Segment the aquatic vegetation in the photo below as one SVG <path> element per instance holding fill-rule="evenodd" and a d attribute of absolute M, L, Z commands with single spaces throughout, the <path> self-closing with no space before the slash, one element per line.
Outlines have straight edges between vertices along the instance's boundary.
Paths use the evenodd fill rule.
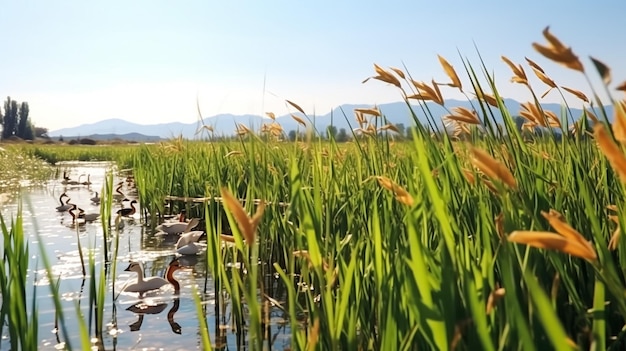
<path fill-rule="evenodd" d="M 8 227 L 2 215 L 0 215 L 0 226 L 3 244 L 2 252 L 3 262 L 0 266 L 0 291 L 3 305 L 0 309 L 0 335 L 3 331 L 6 324 L 8 330 L 10 347 L 13 350 L 36 350 L 38 342 L 38 325 L 37 306 L 34 292 L 31 302 L 27 298 L 27 290 L 36 291 L 36 287 L 27 276 L 29 261 L 29 248 L 24 236 L 21 212 Z"/>
<path fill-rule="evenodd" d="M 0 193 L 15 193 L 20 187 L 29 186 L 34 186 L 43 185 L 54 174 L 54 169 L 47 164 L 36 157 L 30 155 L 20 147 L 9 145 L 3 145 L 0 149 L 0 163 L 3 167 L 0 167 Z"/>
<path fill-rule="evenodd" d="M 626 345 L 625 256 L 626 245 L 621 234 L 626 166 L 623 149 L 626 116 L 623 101 L 612 97 L 610 68 L 596 58 L 591 59 L 613 104 L 612 122 L 592 85 L 588 92 L 560 85 L 535 60 L 525 59 L 535 76 L 526 75 L 525 66 L 502 56 L 512 73 L 511 82 L 525 87 L 531 97 L 518 111 L 509 111 L 483 61 L 478 67 L 462 57 L 461 66 L 438 56 L 448 82 L 414 80 L 407 70 L 375 64 L 368 84 L 386 84 L 398 90 L 415 122 L 411 138 L 398 140 L 394 127 L 376 107 L 354 110 L 355 124 L 353 139 L 346 144 L 312 138 L 287 143 L 281 126 L 272 120 L 258 131 L 238 125 L 239 141 L 187 141 L 180 138 L 153 145 L 137 145 L 130 150 L 111 146 L 109 157 L 132 169 L 133 177 L 120 185 L 137 193 L 139 217 L 149 226 L 148 236 L 171 225 L 161 225 L 165 216 L 184 211 L 187 217 L 202 219 L 200 226 L 206 233 L 206 250 L 201 257 L 214 286 L 192 286 L 199 322 L 198 337 L 206 349 L 224 347 L 224 329 L 233 330 L 236 348 L 263 349 L 274 342 L 277 314 L 288 327 L 291 349 L 457 350 L 536 349 L 622 349 Z M 110 277 L 115 277 L 119 236 L 115 231 L 124 211 L 112 222 L 115 181 L 108 174 L 102 194 L 100 218 L 104 232 L 104 262 L 111 265 Z M 538 53 L 577 74 L 590 74 L 581 60 L 547 29 L 543 33 L 548 44 L 533 44 Z M 108 276 L 103 267 L 98 276 L 91 258 L 91 305 L 97 313 L 95 336 L 102 336 L 102 315 Z M 561 116 L 542 108 L 541 99 L 555 90 L 563 97 L 564 111 Z M 473 108 L 446 106 L 445 91 L 454 88 L 465 95 Z M 293 101 L 286 101 L 295 120 L 314 134 L 307 112 Z M 447 116 L 433 116 L 423 102 L 431 101 L 448 109 Z M 582 116 L 573 116 L 564 92 L 585 110 Z M 207 298 L 216 304 L 213 314 L 206 313 Z M 541 96 L 535 92 L 536 84 L 549 88 Z M 178 246 L 196 241 L 182 235 Z M 468 81 L 462 80 L 456 70 L 463 67 Z M 224 305 L 229 306 L 229 322 L 225 322 Z M 192 230 L 185 222 L 175 225 Z"/>

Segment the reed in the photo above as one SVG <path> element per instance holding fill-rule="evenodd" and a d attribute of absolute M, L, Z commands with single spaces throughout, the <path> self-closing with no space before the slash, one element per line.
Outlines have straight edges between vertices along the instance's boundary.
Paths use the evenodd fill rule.
<path fill-rule="evenodd" d="M 36 287 L 28 277 L 29 261 L 29 248 L 24 236 L 24 232 L 22 224 L 21 207 L 20 203 L 16 219 L 10 223 L 10 228 L 6 225 L 4 217 L 0 214 L 0 228 L 2 232 L 3 245 L 2 250 L 3 264 L 0 265 L 0 292 L 2 296 L 2 306 L 0 310 L 0 334 L 4 331 L 5 324 L 9 334 L 10 348 L 14 350 L 36 350 L 38 346 L 38 321 L 36 299 Z M 27 298 L 28 289 L 32 289 L 30 304 Z"/>
<path fill-rule="evenodd" d="M 245 328 L 251 348 L 260 349 L 271 342 L 265 311 L 268 303 L 289 317 L 293 349 L 513 349 L 521 346 L 538 350 L 549 344 L 554 349 L 622 347 L 624 318 L 623 244 L 616 232 L 624 199 L 620 178 L 621 146 L 610 141 L 611 135 L 596 127 L 597 147 L 588 130 L 588 116 L 604 115 L 603 109 L 593 107 L 583 90 L 559 86 L 536 61 L 526 61 L 536 76 L 527 76 L 523 65 L 502 57 L 513 73 L 513 83 L 525 85 L 532 99 L 519 111 L 507 111 L 494 80 L 481 60 L 477 66 L 460 58 L 468 80 L 462 82 L 453 65 L 443 57 L 438 57 L 451 83 L 415 81 L 407 71 L 376 66 L 374 79 L 391 85 L 406 100 L 410 115 L 426 117 L 428 125 L 417 124 L 410 143 L 391 140 L 392 129 L 376 108 L 355 110 L 357 130 L 353 143 L 340 144 L 312 139 L 290 143 L 277 141 L 274 122 L 257 132 L 240 126 L 240 143 L 202 143 L 174 140 L 157 148 L 141 146 L 133 165 L 144 202 L 152 215 L 165 212 L 164 195 L 205 199 L 172 204 L 195 211 L 206 218 L 208 237 L 207 264 L 218 288 L 228 292 L 238 333 Z M 589 114 L 574 117 L 565 99 L 562 117 L 542 109 L 541 98 L 553 90 L 574 95 Z M 537 51 L 582 74 L 576 57 L 546 30 L 551 49 Z M 246 215 L 256 211 L 255 199 L 267 204 L 254 238 L 245 235 Z M 472 109 L 444 105 L 446 89 L 460 89 L 472 104 Z M 428 109 L 425 100 L 441 104 L 450 111 L 443 124 Z M 310 119 L 300 107 L 288 102 L 303 125 Z M 225 186 L 243 208 L 233 211 L 234 203 L 219 191 Z M 277 273 L 283 294 L 270 296 L 277 279 L 265 279 Z M 536 84 L 547 85 L 548 93 L 535 93 Z M 520 130 L 513 117 L 518 113 L 525 120 Z M 609 218 L 608 204 L 617 209 L 618 217 Z M 238 269 L 229 267 L 234 259 L 242 264 Z"/>
<path fill-rule="evenodd" d="M 481 58 L 477 65 L 460 56 L 458 65 L 440 56 L 444 80 L 419 81 L 405 69 L 376 66 L 368 84 L 383 83 L 399 92 L 416 123 L 408 140 L 393 138 L 394 129 L 376 107 L 354 110 L 354 140 L 346 144 L 315 138 L 310 116 L 297 103 L 286 101 L 295 120 L 310 131 L 305 139 L 286 143 L 281 126 L 273 120 L 257 131 L 239 125 L 237 142 L 203 142 L 175 139 L 155 145 L 139 145 L 119 159 L 133 169 L 144 218 L 154 227 L 166 213 L 185 208 L 189 216 L 205 218 L 207 235 L 206 267 L 213 279 L 215 294 L 216 331 L 209 331 L 200 296 L 195 296 L 201 328 L 199 335 L 205 348 L 218 347 L 223 328 L 220 307 L 227 303 L 232 315 L 231 326 L 239 348 L 264 349 L 273 345 L 272 315 L 279 313 L 288 321 L 292 349 L 456 350 L 623 349 L 626 345 L 625 259 L 626 245 L 619 230 L 624 224 L 624 103 L 609 95 L 616 112 L 612 124 L 594 88 L 563 87 L 549 75 L 556 67 L 528 59 L 524 65 L 502 56 L 503 64 L 512 70 L 511 82 L 527 88 L 529 99 L 518 111 L 508 111 L 493 77 Z M 538 53 L 577 74 L 589 75 L 582 61 L 546 28 L 543 34 L 547 44 L 533 44 Z M 97 331 L 102 329 L 103 271 L 92 282 L 93 305 L 98 306 Z M 542 98 L 556 91 L 564 100 L 561 116 L 542 109 Z M 473 108 L 447 106 L 444 97 L 450 88 L 464 93 Z M 611 79 L 609 66 L 594 58 L 592 63 L 610 95 Z M 426 102 L 434 102 L 449 110 L 443 120 L 430 111 Z M 574 116 L 565 96 L 573 96 L 586 113 Z M 114 275 L 116 255 L 108 255 Z M 105 248 L 115 239 L 107 231 Z M 103 193 L 111 193 L 112 179 Z"/>
<path fill-rule="evenodd" d="M 101 145 L 60 145 L 46 144 L 42 145 L 34 144 L 17 144 L 11 146 L 18 149 L 30 157 L 35 157 L 53 165 L 59 162 L 66 161 L 109 161 L 116 162 L 120 168 L 126 168 L 130 165 L 131 155 L 137 148 L 137 144 Z"/>
<path fill-rule="evenodd" d="M 26 185 L 39 186 L 44 184 L 54 173 L 54 169 L 45 162 L 25 151 L 22 146 L 12 145 L 4 145 L 0 151 L 0 163 L 3 165 L 0 168 L 0 193 L 15 193 L 17 189 Z"/>

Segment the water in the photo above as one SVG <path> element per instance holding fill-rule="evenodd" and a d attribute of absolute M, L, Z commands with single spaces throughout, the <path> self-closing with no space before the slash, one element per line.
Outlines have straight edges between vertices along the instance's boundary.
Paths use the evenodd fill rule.
<path fill-rule="evenodd" d="M 220 306 L 220 320 L 216 320 L 214 283 L 205 270 L 205 259 L 203 255 L 180 258 L 181 264 L 188 267 L 175 272 L 175 276 L 180 284 L 180 292 L 177 297 L 171 288 L 148 294 L 141 299 L 135 294 L 122 293 L 113 303 L 113 298 L 129 279 L 137 277 L 135 273 L 124 271 L 130 260 L 142 261 L 146 276 L 163 276 L 168 265 L 175 257 L 174 242 L 155 235 L 142 225 L 138 211 L 132 217 L 124 220 L 124 226 L 119 232 L 119 247 L 114 285 L 111 278 L 107 279 L 107 292 L 105 300 L 103 349 L 110 350 L 140 349 L 145 350 L 187 350 L 202 349 L 199 320 L 193 295 L 194 286 L 199 291 L 212 343 L 223 349 L 237 349 L 237 338 L 233 331 L 232 322 L 228 306 Z M 29 243 L 30 263 L 28 278 L 36 288 L 36 299 L 38 307 L 40 350 L 62 350 L 65 340 L 63 333 L 56 332 L 54 304 L 41 258 L 39 239 L 52 267 L 54 279 L 60 279 L 60 289 L 65 323 L 71 345 L 76 349 L 81 349 L 79 334 L 79 310 L 89 329 L 89 305 L 90 277 L 83 278 L 78 242 L 80 241 L 87 271 L 90 253 L 94 255 L 97 276 L 103 267 L 103 234 L 101 220 L 76 226 L 68 212 L 59 213 L 55 209 L 59 204 L 59 196 L 64 192 L 80 207 L 88 213 L 100 212 L 99 206 L 90 202 L 95 190 L 100 192 L 107 169 L 112 169 L 109 163 L 74 162 L 58 165 L 61 169 L 68 170 L 72 181 L 82 174 L 90 174 L 91 185 L 63 185 L 62 178 L 51 180 L 46 187 L 24 188 L 21 192 L 24 232 Z M 273 327 L 273 348 L 280 350 L 289 347 L 289 339 L 280 313 L 272 310 L 272 319 L 278 326 Z M 7 222 L 17 214 L 18 200 L 15 196 L 0 195 L 1 212 Z M 129 199 L 137 198 L 131 186 L 125 183 L 123 191 Z M 9 350 L 8 334 L 5 329 L 0 350 Z M 125 176 L 117 175 L 114 183 L 125 180 Z M 27 301 L 31 301 L 33 290 L 27 290 Z M 81 182 L 88 179 L 83 175 Z"/>

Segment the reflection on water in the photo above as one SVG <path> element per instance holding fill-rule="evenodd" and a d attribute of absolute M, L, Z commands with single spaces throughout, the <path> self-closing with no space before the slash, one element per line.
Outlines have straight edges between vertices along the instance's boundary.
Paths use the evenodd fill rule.
<path fill-rule="evenodd" d="M 81 309 L 84 319 L 88 322 L 89 310 L 89 276 L 84 280 L 79 252 L 79 245 L 87 262 L 89 255 L 94 255 L 97 273 L 102 269 L 103 241 L 102 224 L 99 218 L 92 222 L 73 222 L 70 212 L 56 212 L 61 193 L 66 193 L 70 199 L 87 213 L 99 213 L 101 207 L 92 201 L 96 192 L 100 193 L 109 164 L 103 163 L 76 163 L 59 165 L 63 169 L 67 170 L 66 179 L 60 178 L 49 182 L 45 187 L 25 188 L 21 191 L 24 232 L 28 239 L 31 257 L 28 279 L 38 286 L 36 299 L 38 306 L 40 349 L 54 350 L 63 339 L 63 335 L 55 333 L 55 310 L 39 251 L 40 243 L 52 265 L 52 278 L 61 282 L 59 286 L 65 317 L 65 323 L 74 348 L 80 348 L 77 319 L 77 309 Z M 119 232 L 119 247 L 117 272 L 111 272 L 111 277 L 115 276 L 115 282 L 109 279 L 107 285 L 110 292 L 106 299 L 104 318 L 109 334 L 104 337 L 104 348 L 196 349 L 199 344 L 197 318 L 191 292 L 192 285 L 205 286 L 204 262 L 197 259 L 191 270 L 181 270 L 176 273 L 182 288 L 179 296 L 172 303 L 172 293 L 166 291 L 150 298 L 169 299 L 156 304 L 172 305 L 168 314 L 144 316 L 150 312 L 137 313 L 136 308 L 151 301 L 140 301 L 135 297 L 120 297 L 115 303 L 118 313 L 114 313 L 112 298 L 115 287 L 123 284 L 130 276 L 121 270 L 132 260 L 144 261 L 146 273 L 152 275 L 162 274 L 170 261 L 176 256 L 172 245 L 164 243 L 141 226 L 139 215 L 136 213 L 124 220 L 124 226 Z M 0 197 L 1 212 L 6 219 L 14 218 L 17 212 L 17 197 L 3 193 Z M 136 192 L 129 183 L 124 182 L 123 190 L 127 199 L 136 199 Z M 0 349 L 8 349 L 9 345 L 5 340 Z M 117 204 L 115 211 L 121 208 L 121 204 Z M 27 290 L 27 294 L 32 294 L 34 290 Z M 118 179 L 125 182 L 125 176 Z M 172 328 L 179 332 L 172 334 Z M 136 321 L 139 315 L 142 321 Z"/>
<path fill-rule="evenodd" d="M 65 175 L 51 181 L 44 187 L 23 188 L 21 192 L 24 233 L 28 237 L 31 259 L 28 274 L 29 282 L 37 286 L 36 297 L 38 308 L 40 350 L 63 348 L 64 336 L 56 331 L 55 309 L 47 278 L 40 255 L 40 246 L 51 263 L 54 285 L 58 280 L 66 330 L 70 331 L 69 341 L 74 348 L 80 348 L 78 316 L 82 315 L 93 336 L 94 324 L 89 322 L 89 289 L 91 282 L 89 274 L 85 277 L 79 252 L 82 251 L 86 266 L 91 255 L 94 259 L 97 285 L 101 269 L 108 274 L 104 313 L 105 334 L 100 349 L 149 349 L 178 350 L 201 349 L 199 323 L 192 292 L 194 285 L 201 293 L 202 306 L 213 343 L 222 348 L 237 349 L 237 339 L 227 298 L 217 309 L 215 298 L 224 296 L 213 291 L 214 282 L 205 272 L 205 255 L 176 255 L 178 235 L 153 233 L 146 227 L 141 225 L 140 202 L 132 203 L 136 210 L 124 217 L 118 233 L 119 249 L 116 264 L 103 267 L 104 243 L 101 219 L 96 217 L 93 221 L 75 221 L 69 211 L 60 212 L 56 210 L 63 192 L 86 213 L 100 213 L 99 201 L 93 201 L 101 191 L 106 172 L 112 168 L 108 163 L 75 162 L 60 164 L 61 170 L 66 171 Z M 123 271 L 131 261 L 142 262 L 145 276 L 165 277 L 169 265 L 175 257 L 182 268 L 176 271 L 175 277 L 180 285 L 180 292 L 176 295 L 171 288 L 146 293 L 141 299 L 137 294 L 119 292 L 129 279 L 137 278 L 136 273 Z M 131 202 L 138 199 L 132 178 L 117 174 L 115 184 L 119 195 L 111 214 L 123 208 L 131 208 Z M 0 194 L 0 210 L 5 219 L 14 218 L 17 212 L 17 196 L 10 194 Z M 289 335 L 279 326 L 274 347 L 280 350 L 289 346 Z M 1 335 L 4 341 L 0 346 L 0 350 L 8 349 L 7 335 Z M 27 302 L 32 299 L 33 290 L 27 290 Z"/>
<path fill-rule="evenodd" d="M 134 332 L 140 330 L 143 323 L 144 317 L 146 314 L 151 315 L 159 314 L 165 310 L 169 303 L 160 302 L 162 303 L 150 304 L 153 302 L 145 301 L 141 301 L 125 309 L 136 314 L 138 318 L 137 320 L 129 325 L 130 331 Z M 174 316 L 180 307 L 180 299 L 175 297 L 167 314 L 167 320 L 172 332 L 175 334 L 182 334 L 182 327 L 174 320 Z"/>

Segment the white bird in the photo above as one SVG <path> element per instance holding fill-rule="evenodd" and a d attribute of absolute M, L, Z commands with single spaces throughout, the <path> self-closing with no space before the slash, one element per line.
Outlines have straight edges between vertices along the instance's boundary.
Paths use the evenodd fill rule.
<path fill-rule="evenodd" d="M 125 271 L 128 271 L 137 273 L 137 279 L 129 281 L 129 283 L 121 290 L 127 292 L 139 293 L 140 296 L 146 292 L 159 289 L 170 284 L 174 287 L 174 292 L 177 294 L 180 290 L 180 285 L 173 275 L 175 271 L 181 268 L 178 261 L 174 260 L 169 266 L 165 274 L 165 279 L 157 276 L 144 278 L 144 271 L 142 263 L 135 261 L 131 262 Z"/>
<path fill-rule="evenodd" d="M 175 234 L 185 232 L 189 232 L 198 225 L 199 219 L 195 218 L 191 218 L 190 222 L 167 222 L 163 223 L 156 227 L 156 231 L 161 231 L 168 234 Z"/>
<path fill-rule="evenodd" d="M 194 255 L 199 253 L 203 247 L 197 243 L 198 239 L 203 235 L 204 231 L 190 231 L 192 232 L 183 233 L 180 237 L 175 246 L 177 253 L 184 255 Z"/>
<path fill-rule="evenodd" d="M 204 233 L 203 231 L 189 231 L 191 232 L 186 232 L 181 234 L 176 244 L 176 249 L 177 249 L 186 245 L 192 242 L 197 242 L 199 239 Z"/>
<path fill-rule="evenodd" d="M 202 250 L 207 246 L 202 244 L 194 242 L 192 242 L 176 250 L 178 254 L 183 255 L 196 255 L 202 251 Z"/>

